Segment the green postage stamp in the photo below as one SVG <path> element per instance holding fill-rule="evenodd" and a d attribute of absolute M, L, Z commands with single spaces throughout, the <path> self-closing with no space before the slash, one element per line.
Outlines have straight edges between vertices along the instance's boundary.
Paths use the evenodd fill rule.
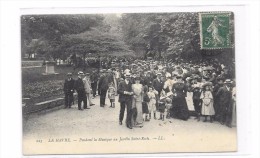
<path fill-rule="evenodd" d="M 201 49 L 214 49 L 231 48 L 232 46 L 230 36 L 230 20 L 231 12 L 212 12 L 210 13 L 199 13 L 200 27 L 200 41 Z"/>

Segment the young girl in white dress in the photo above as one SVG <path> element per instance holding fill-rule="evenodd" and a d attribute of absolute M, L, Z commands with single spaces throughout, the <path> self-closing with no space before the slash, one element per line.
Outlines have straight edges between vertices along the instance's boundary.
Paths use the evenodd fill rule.
<path fill-rule="evenodd" d="M 149 115 L 149 119 L 151 119 L 151 113 L 155 114 L 154 115 L 154 119 L 156 119 L 156 95 L 158 95 L 158 92 L 156 90 L 155 91 L 153 87 L 149 87 L 149 90 L 147 94 L 150 100 L 150 102 L 148 104 Z"/>
<path fill-rule="evenodd" d="M 212 116 L 215 115 L 215 111 L 213 105 L 213 96 L 211 91 L 210 90 L 211 84 L 209 83 L 205 83 L 203 87 L 204 87 L 204 88 L 201 94 L 200 99 L 202 100 L 202 104 L 201 115 L 205 117 L 205 120 L 202 122 L 207 122 L 207 118 L 209 115 L 210 119 L 211 124 L 213 121 Z"/>

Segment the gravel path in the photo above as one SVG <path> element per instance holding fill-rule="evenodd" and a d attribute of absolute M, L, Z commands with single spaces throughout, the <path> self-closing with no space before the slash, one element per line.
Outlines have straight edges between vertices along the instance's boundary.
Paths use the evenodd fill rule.
<path fill-rule="evenodd" d="M 110 109 L 108 105 L 103 108 L 99 107 L 99 97 L 97 96 L 93 101 L 96 105 L 87 110 L 81 111 L 77 110 L 77 105 L 73 105 L 71 109 L 58 109 L 40 113 L 32 114 L 23 120 L 23 141 L 24 153 L 54 153 L 58 154 L 65 153 L 69 154 L 92 153 L 116 153 L 120 152 L 127 153 L 131 152 L 138 153 L 142 153 L 144 148 L 148 152 L 183 152 L 194 151 L 198 152 L 203 151 L 223 151 L 236 150 L 236 128 L 230 128 L 221 125 L 217 122 L 211 123 L 197 122 L 192 116 L 188 121 L 184 121 L 176 119 L 167 119 L 164 121 L 152 119 L 150 122 L 145 122 L 143 128 L 138 128 L 128 129 L 123 122 L 123 125 L 119 125 L 118 121 L 119 109 L 120 109 L 119 104 L 116 100 L 116 107 Z M 116 143 L 114 143 L 109 147 L 106 146 L 100 149 L 100 144 L 109 143 L 110 139 L 117 139 Z M 60 143 L 56 142 L 53 143 L 47 142 L 53 139 L 55 141 L 58 139 L 68 139 L 72 142 L 66 143 Z M 99 143 L 93 142 L 93 139 L 101 139 Z M 109 100 L 107 99 L 106 103 L 109 104 Z M 37 141 L 42 141 L 42 143 L 37 143 Z M 75 150 L 74 146 L 79 146 Z M 129 137 L 132 141 L 128 141 Z M 84 145 L 78 145 L 83 143 L 84 141 Z M 117 150 L 121 147 L 121 151 Z M 160 115 L 157 112 L 157 117 Z M 151 144 L 157 144 L 155 146 Z"/>

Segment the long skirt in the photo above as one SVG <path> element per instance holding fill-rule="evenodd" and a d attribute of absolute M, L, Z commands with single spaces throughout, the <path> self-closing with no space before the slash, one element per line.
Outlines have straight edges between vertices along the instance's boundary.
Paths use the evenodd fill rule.
<path fill-rule="evenodd" d="M 187 92 L 186 102 L 189 110 L 192 111 L 196 110 L 195 109 L 194 105 L 193 104 L 193 92 Z"/>
<path fill-rule="evenodd" d="M 185 97 L 175 97 L 177 98 L 173 98 L 172 105 L 173 105 L 170 111 L 171 115 L 171 117 L 177 118 L 182 120 L 186 120 L 188 119 L 190 115 L 189 116 L 189 111 L 187 105 Z"/>
<path fill-rule="evenodd" d="M 134 112 L 135 110 L 133 117 L 133 126 L 142 126 L 143 124 L 143 112 L 142 107 L 143 109 L 142 105 L 142 101 L 137 101 L 134 99 L 133 100 L 133 104 L 132 102 L 133 106 L 134 110 L 135 108 Z"/>

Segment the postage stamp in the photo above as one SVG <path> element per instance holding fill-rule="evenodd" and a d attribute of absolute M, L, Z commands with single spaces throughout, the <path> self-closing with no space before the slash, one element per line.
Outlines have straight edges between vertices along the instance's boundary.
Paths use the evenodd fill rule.
<path fill-rule="evenodd" d="M 232 46 L 230 36 L 230 20 L 231 12 L 222 12 L 224 13 L 218 12 L 220 13 L 199 13 L 200 29 L 200 41 L 201 49 L 214 49 L 231 48 Z"/>

